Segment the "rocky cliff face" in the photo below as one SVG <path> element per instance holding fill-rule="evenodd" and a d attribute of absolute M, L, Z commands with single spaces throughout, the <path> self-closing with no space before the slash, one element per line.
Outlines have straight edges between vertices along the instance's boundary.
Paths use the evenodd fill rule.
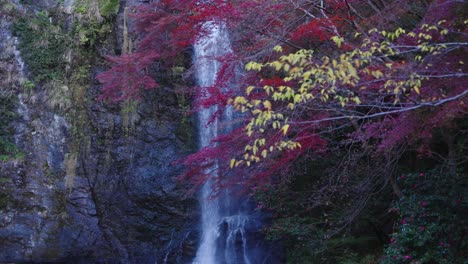
<path fill-rule="evenodd" d="M 97 100 L 100 87 L 94 80 L 95 75 L 106 67 L 99 56 L 121 51 L 125 38 L 122 27 L 124 7 L 138 1 L 54 1 L 50 0 L 17 2 L 0 0 L 0 7 L 9 12 L 0 19 L 0 86 L 2 98 L 11 103 L 14 116 L 3 128 L 18 148 L 7 153 L 0 166 L 0 262 L 129 263 L 188 263 L 194 254 L 196 238 L 196 199 L 184 199 L 184 189 L 173 180 L 180 170 L 173 162 L 190 151 L 190 128 L 180 111 L 168 111 L 181 103 L 170 88 L 150 91 L 144 96 L 145 100 L 137 105 L 129 104 L 124 108 L 106 105 Z M 36 68 L 34 59 L 52 46 L 62 35 L 64 43 L 78 43 L 58 52 L 60 65 L 50 64 L 47 69 L 54 69 L 53 75 L 39 78 L 37 73 L 46 74 L 41 67 Z M 53 38 L 32 44 L 36 45 L 45 44 L 40 51 L 29 54 L 24 38 L 34 36 L 34 31 L 22 35 L 21 31 L 30 26 L 39 32 L 43 24 L 30 21 L 42 16 L 47 18 L 53 27 L 43 32 L 52 32 Z M 109 26 L 90 29 L 89 21 L 92 16 L 102 25 Z M 114 7 L 116 13 L 100 17 L 99 8 L 112 12 Z M 20 24 L 21 17 L 27 17 L 27 23 Z M 91 39 L 94 34 L 100 34 L 96 39 Z M 46 34 L 37 34 L 42 38 Z"/>

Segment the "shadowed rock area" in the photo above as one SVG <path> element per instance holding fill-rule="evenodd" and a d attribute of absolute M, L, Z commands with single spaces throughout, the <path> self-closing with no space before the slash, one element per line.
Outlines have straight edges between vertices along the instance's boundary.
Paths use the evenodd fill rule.
<path fill-rule="evenodd" d="M 166 111 L 179 105 L 176 95 L 166 91 L 149 91 L 142 102 L 127 109 L 99 102 L 100 85 L 94 79 L 97 73 L 105 69 L 103 56 L 114 54 L 122 45 L 122 16 L 124 7 L 138 2 L 117 1 L 118 13 L 106 22 L 111 27 L 102 41 L 92 47 L 90 43 L 81 42 L 79 48 L 83 50 L 94 48 L 92 59 L 84 60 L 72 44 L 63 54 L 64 62 L 57 71 L 63 71 L 63 77 L 37 81 L 34 70 L 22 56 L 21 39 L 13 34 L 15 21 L 21 15 L 34 16 L 38 12 L 49 14 L 51 23 L 62 18 L 65 34 L 71 34 L 79 21 L 86 21 L 86 14 L 75 14 L 78 1 L 38 1 L 23 1 L 22 5 L 13 1 L 0 1 L 1 5 L 8 4 L 20 13 L 0 17 L 0 87 L 2 99 L 10 105 L 11 119 L 0 129 L 9 132 L 5 134 L 18 148 L 0 162 L 0 263 L 45 263 L 49 262 L 68 263 L 187 263 L 194 254 L 197 232 L 193 229 L 198 218 L 196 214 L 197 204 L 196 199 L 184 198 L 186 189 L 175 181 L 180 169 L 173 162 L 191 151 L 191 129 L 181 111 Z M 90 69 L 77 80 L 78 68 Z"/>

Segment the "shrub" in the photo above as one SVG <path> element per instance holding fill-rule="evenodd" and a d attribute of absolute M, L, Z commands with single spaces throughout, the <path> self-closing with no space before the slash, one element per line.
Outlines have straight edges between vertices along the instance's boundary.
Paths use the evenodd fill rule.
<path fill-rule="evenodd" d="M 404 195 L 399 201 L 395 202 L 390 210 L 398 214 L 398 219 L 394 227 L 394 232 L 391 236 L 390 242 L 385 249 L 385 257 L 381 263 L 463 263 L 462 259 L 467 257 L 466 253 L 468 248 L 465 237 L 467 233 L 466 220 L 463 216 L 467 209 L 466 202 L 462 199 L 466 197 L 467 187 L 466 176 L 461 173 L 454 175 L 447 175 L 437 169 L 429 172 L 413 173 L 400 176 L 399 181 L 402 187 Z"/>
<path fill-rule="evenodd" d="M 30 71 L 35 77 L 34 81 L 38 82 L 48 80 L 55 80 L 63 77 L 65 65 L 63 55 L 69 42 L 60 24 L 55 24 L 46 12 L 39 12 L 32 18 L 21 18 L 16 21 L 14 25 L 14 31 L 15 35 L 19 36 L 21 40 L 19 46 L 23 57 L 27 64 Z"/>

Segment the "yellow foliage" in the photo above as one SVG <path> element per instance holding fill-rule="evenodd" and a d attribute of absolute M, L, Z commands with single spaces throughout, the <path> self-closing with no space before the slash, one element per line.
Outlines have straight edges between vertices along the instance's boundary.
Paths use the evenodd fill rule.
<path fill-rule="evenodd" d="M 295 122 L 290 122 L 298 112 L 326 104 L 334 106 L 338 105 L 343 108 L 360 106 L 363 100 L 359 96 L 360 91 L 366 90 L 369 83 L 377 83 L 381 87 L 379 91 L 393 95 L 392 101 L 396 104 L 400 102 L 401 96 L 410 91 L 420 94 L 421 83 L 424 78 L 410 72 L 404 73 L 398 72 L 398 61 L 394 61 L 394 56 L 404 51 L 406 57 L 412 56 L 412 63 L 422 63 L 427 56 L 438 54 L 448 48 L 442 44 L 431 44 L 432 36 L 429 31 L 438 31 L 441 35 L 448 34 L 447 30 L 440 27 L 443 22 L 439 22 L 439 26 L 429 25 L 422 25 L 417 35 L 413 32 L 407 32 L 401 28 L 391 31 L 380 31 L 376 29 L 371 29 L 368 35 L 375 34 L 381 39 L 362 36 L 361 45 L 351 51 L 337 51 L 332 55 L 314 59 L 312 50 L 301 49 L 294 53 L 284 54 L 278 59 L 264 63 L 250 62 L 245 65 L 245 70 L 260 72 L 264 69 L 273 69 L 276 75 L 281 77 L 289 85 L 266 85 L 262 87 L 248 86 L 245 90 L 245 96 L 238 96 L 233 100 L 228 101 L 238 110 L 243 112 L 247 111 L 253 116 L 244 128 L 246 135 L 252 138 L 254 143 L 245 147 L 243 158 L 231 160 L 230 167 L 238 166 L 244 163 L 248 165 L 266 158 L 273 152 L 289 150 L 302 147 L 298 142 L 292 141 L 286 138 L 295 130 Z M 415 39 L 419 46 L 413 46 L 411 51 L 399 49 L 396 40 L 403 37 Z M 284 138 L 277 142 L 267 144 L 264 134 L 267 129 L 275 131 Z M 256 89 L 263 90 L 267 95 L 263 98 L 248 99 L 250 94 Z M 339 47 L 346 41 L 340 36 L 334 36 L 330 39 Z M 279 54 L 283 52 L 282 46 L 276 46 L 272 49 Z M 354 38 L 360 37 L 358 32 Z"/>

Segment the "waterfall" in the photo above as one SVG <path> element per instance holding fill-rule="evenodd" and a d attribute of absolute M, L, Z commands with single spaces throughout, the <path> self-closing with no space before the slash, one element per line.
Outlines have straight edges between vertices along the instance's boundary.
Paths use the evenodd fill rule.
<path fill-rule="evenodd" d="M 250 217 L 242 214 L 239 208 L 239 202 L 232 200 L 228 193 L 221 193 L 215 198 L 210 198 L 212 191 L 211 186 L 217 174 L 217 164 L 210 169 L 210 178 L 205 184 L 202 189 L 200 198 L 202 219 L 202 233 L 201 242 L 195 258 L 194 263 L 210 264 L 223 263 L 243 263 L 247 264 L 251 263 L 248 255 L 246 227 Z M 201 37 L 194 47 L 195 51 L 194 61 L 196 66 L 196 74 L 199 86 L 201 87 L 201 93 L 200 97 L 205 97 L 209 96 L 208 92 L 204 87 L 212 86 L 214 83 L 221 64 L 215 58 L 232 52 L 230 46 L 228 35 L 224 25 L 216 25 L 211 22 L 209 22 L 204 25 L 207 34 Z M 213 138 L 217 136 L 221 127 L 217 120 L 207 125 L 211 117 L 218 109 L 214 106 L 203 110 L 198 115 L 200 148 L 207 146 Z M 227 110 L 222 121 L 228 122 L 232 117 L 232 110 Z"/>
<path fill-rule="evenodd" d="M 230 195 L 230 190 L 223 190 L 213 198 L 211 187 L 217 176 L 218 165 L 215 164 L 205 172 L 211 176 L 202 188 L 200 196 L 201 212 L 201 222 L 202 234 L 200 243 L 193 264 L 243 264 L 266 263 L 281 263 L 280 253 L 276 252 L 271 243 L 265 242 L 260 231 L 262 226 L 261 216 L 254 211 L 249 200 L 244 197 L 234 197 Z M 209 96 L 209 91 L 205 88 L 211 86 L 215 83 L 218 72 L 222 64 L 216 59 L 232 52 L 229 41 L 229 36 L 224 24 L 216 24 L 212 22 L 208 22 L 203 25 L 205 34 L 197 42 L 194 47 L 194 60 L 198 85 L 202 88 L 198 97 L 205 98 Z M 232 108 L 225 109 L 223 117 L 210 123 L 209 122 L 214 113 L 218 110 L 216 106 L 201 110 L 198 115 L 199 145 L 200 149 L 209 145 L 212 139 L 220 133 L 229 132 L 230 128 L 225 125 L 232 123 L 233 115 Z"/>
<path fill-rule="evenodd" d="M 209 96 L 207 91 L 203 88 L 214 84 L 220 65 L 214 58 L 231 51 L 226 32 L 219 26 L 209 22 L 203 26 L 209 33 L 203 37 L 195 44 L 194 51 L 194 60 L 196 67 L 196 75 L 198 83 L 202 88 L 201 97 Z M 210 168 L 213 172 L 210 179 L 206 182 L 202 189 L 200 198 L 202 219 L 202 236 L 200 245 L 195 259 L 195 263 L 213 264 L 216 263 L 216 241 L 219 235 L 218 224 L 220 220 L 219 203 L 219 198 L 213 199 L 209 199 L 211 192 L 211 185 L 216 174 L 217 167 L 216 164 L 214 168 Z M 217 110 L 216 105 L 198 112 L 199 138 L 200 149 L 209 145 L 210 141 L 218 135 L 218 120 L 208 124 L 210 118 Z"/>

